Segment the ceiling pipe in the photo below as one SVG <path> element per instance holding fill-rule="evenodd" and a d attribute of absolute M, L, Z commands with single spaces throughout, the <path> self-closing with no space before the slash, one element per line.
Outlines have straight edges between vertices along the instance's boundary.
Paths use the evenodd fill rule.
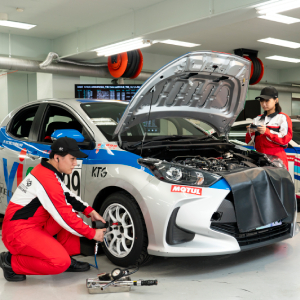
<path fill-rule="evenodd" d="M 95 77 L 112 78 L 109 72 L 107 67 L 96 68 L 90 67 L 86 67 L 61 63 L 49 65 L 47 68 L 43 69 L 40 68 L 41 61 L 27 60 L 15 58 L 0 57 L 0 69 L 15 70 L 29 72 L 33 72 L 48 73 L 64 75 L 69 76 L 84 76 Z"/>
<path fill-rule="evenodd" d="M 35 72 L 57 74 L 68 76 L 82 76 L 104 78 L 113 78 L 109 72 L 107 66 L 94 67 L 88 66 L 84 66 L 62 63 L 51 64 L 45 68 L 41 69 L 40 67 L 41 61 L 27 60 L 15 58 L 1 57 L 0 55 L 0 69 L 13 70 L 23 71 L 28 72 Z M 249 86 L 249 90 L 262 90 L 264 87 L 272 85 L 280 92 L 296 93 L 300 93 L 300 87 L 286 85 L 282 85 L 267 83 L 260 83 L 258 84 Z M 145 81 L 154 73 L 150 72 L 141 72 L 139 76 L 134 80 Z"/>
<path fill-rule="evenodd" d="M 101 67 L 109 65 L 107 63 L 103 63 L 97 64 L 96 63 L 90 64 L 92 63 L 79 62 L 71 60 L 64 59 L 60 58 L 58 54 L 54 52 L 50 52 L 45 60 L 41 63 L 39 65 L 41 69 L 45 69 L 54 62 L 64 63 L 76 65 L 81 66 Z"/>
<path fill-rule="evenodd" d="M 109 72 L 107 66 L 94 67 L 88 66 L 82 66 L 70 64 L 62 63 L 52 64 L 44 68 L 40 68 L 41 61 L 27 60 L 16 58 L 0 57 L 0 69 L 13 70 L 28 72 L 36 72 L 45 73 L 58 74 L 68 76 L 82 76 L 104 78 L 113 78 Z M 152 75 L 152 73 L 142 72 L 135 80 L 145 81 L 147 79 Z"/>

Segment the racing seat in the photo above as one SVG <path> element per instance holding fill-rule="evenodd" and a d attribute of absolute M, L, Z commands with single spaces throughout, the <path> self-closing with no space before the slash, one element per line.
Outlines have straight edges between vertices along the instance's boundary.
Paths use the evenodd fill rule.
<path fill-rule="evenodd" d="M 68 129 L 73 129 L 78 130 L 81 134 L 82 132 L 82 125 L 77 121 L 71 121 L 69 122 L 68 123 L 68 127 L 69 125 Z"/>
<path fill-rule="evenodd" d="M 21 128 L 20 132 L 21 136 L 19 137 L 26 138 L 28 139 L 30 131 L 33 121 L 23 121 L 20 127 Z"/>
<path fill-rule="evenodd" d="M 53 132 L 59 129 L 69 129 L 69 127 L 68 123 L 64 122 L 53 122 L 49 124 L 47 128 L 44 140 L 44 142 L 52 143 L 51 136 Z"/>

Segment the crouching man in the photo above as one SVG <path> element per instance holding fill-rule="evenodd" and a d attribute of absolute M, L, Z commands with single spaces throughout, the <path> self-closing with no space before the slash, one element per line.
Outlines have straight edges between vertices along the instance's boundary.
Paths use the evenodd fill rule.
<path fill-rule="evenodd" d="M 63 174 L 71 174 L 73 169 L 77 164 L 77 158 L 87 158 L 86 154 L 81 152 L 75 140 L 67 137 L 63 137 L 55 141 L 51 147 L 50 160 L 43 159 L 22 182 L 18 187 L 10 201 L 5 214 L 2 231 L 2 239 L 9 252 L 1 252 L 0 257 L 0 265 L 3 270 L 5 279 L 9 281 L 22 281 L 26 279 L 26 275 L 52 275 L 64 272 L 80 272 L 89 270 L 90 264 L 77 261 L 70 256 L 80 254 L 80 242 L 79 237 L 83 236 L 87 238 L 102 242 L 106 229 L 93 229 L 82 220 L 76 212 L 82 212 L 86 217 L 91 217 L 92 221 L 98 220 L 105 222 L 103 218 L 85 202 L 71 192 L 63 182 Z"/>

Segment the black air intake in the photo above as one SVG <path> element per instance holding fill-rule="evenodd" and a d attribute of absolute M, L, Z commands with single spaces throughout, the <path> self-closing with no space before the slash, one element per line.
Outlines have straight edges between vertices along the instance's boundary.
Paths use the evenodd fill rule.
<path fill-rule="evenodd" d="M 211 229 L 227 234 L 236 238 L 241 248 L 251 245 L 258 244 L 269 241 L 273 241 L 275 239 L 282 237 L 287 238 L 291 231 L 291 223 L 284 223 L 280 225 L 259 230 L 253 230 L 245 233 L 241 233 L 238 228 L 236 223 L 225 223 L 211 222 Z"/>
<path fill-rule="evenodd" d="M 168 225 L 166 236 L 166 240 L 169 245 L 174 245 L 183 243 L 188 242 L 193 240 L 195 236 L 195 233 L 189 232 L 182 229 L 177 226 L 175 222 L 180 207 L 174 209 L 171 215 Z"/>

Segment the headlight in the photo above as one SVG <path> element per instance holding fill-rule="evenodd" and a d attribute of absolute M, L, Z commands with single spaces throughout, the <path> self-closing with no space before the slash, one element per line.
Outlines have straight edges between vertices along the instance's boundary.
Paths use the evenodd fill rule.
<path fill-rule="evenodd" d="M 172 163 L 167 162 L 156 159 L 138 159 L 138 163 L 143 166 L 148 168 L 152 173 L 155 176 L 160 180 L 167 182 L 181 184 L 181 185 L 204 186 L 210 186 L 219 180 L 221 176 L 214 174 L 209 173 L 202 170 L 195 169 L 178 164 Z"/>

